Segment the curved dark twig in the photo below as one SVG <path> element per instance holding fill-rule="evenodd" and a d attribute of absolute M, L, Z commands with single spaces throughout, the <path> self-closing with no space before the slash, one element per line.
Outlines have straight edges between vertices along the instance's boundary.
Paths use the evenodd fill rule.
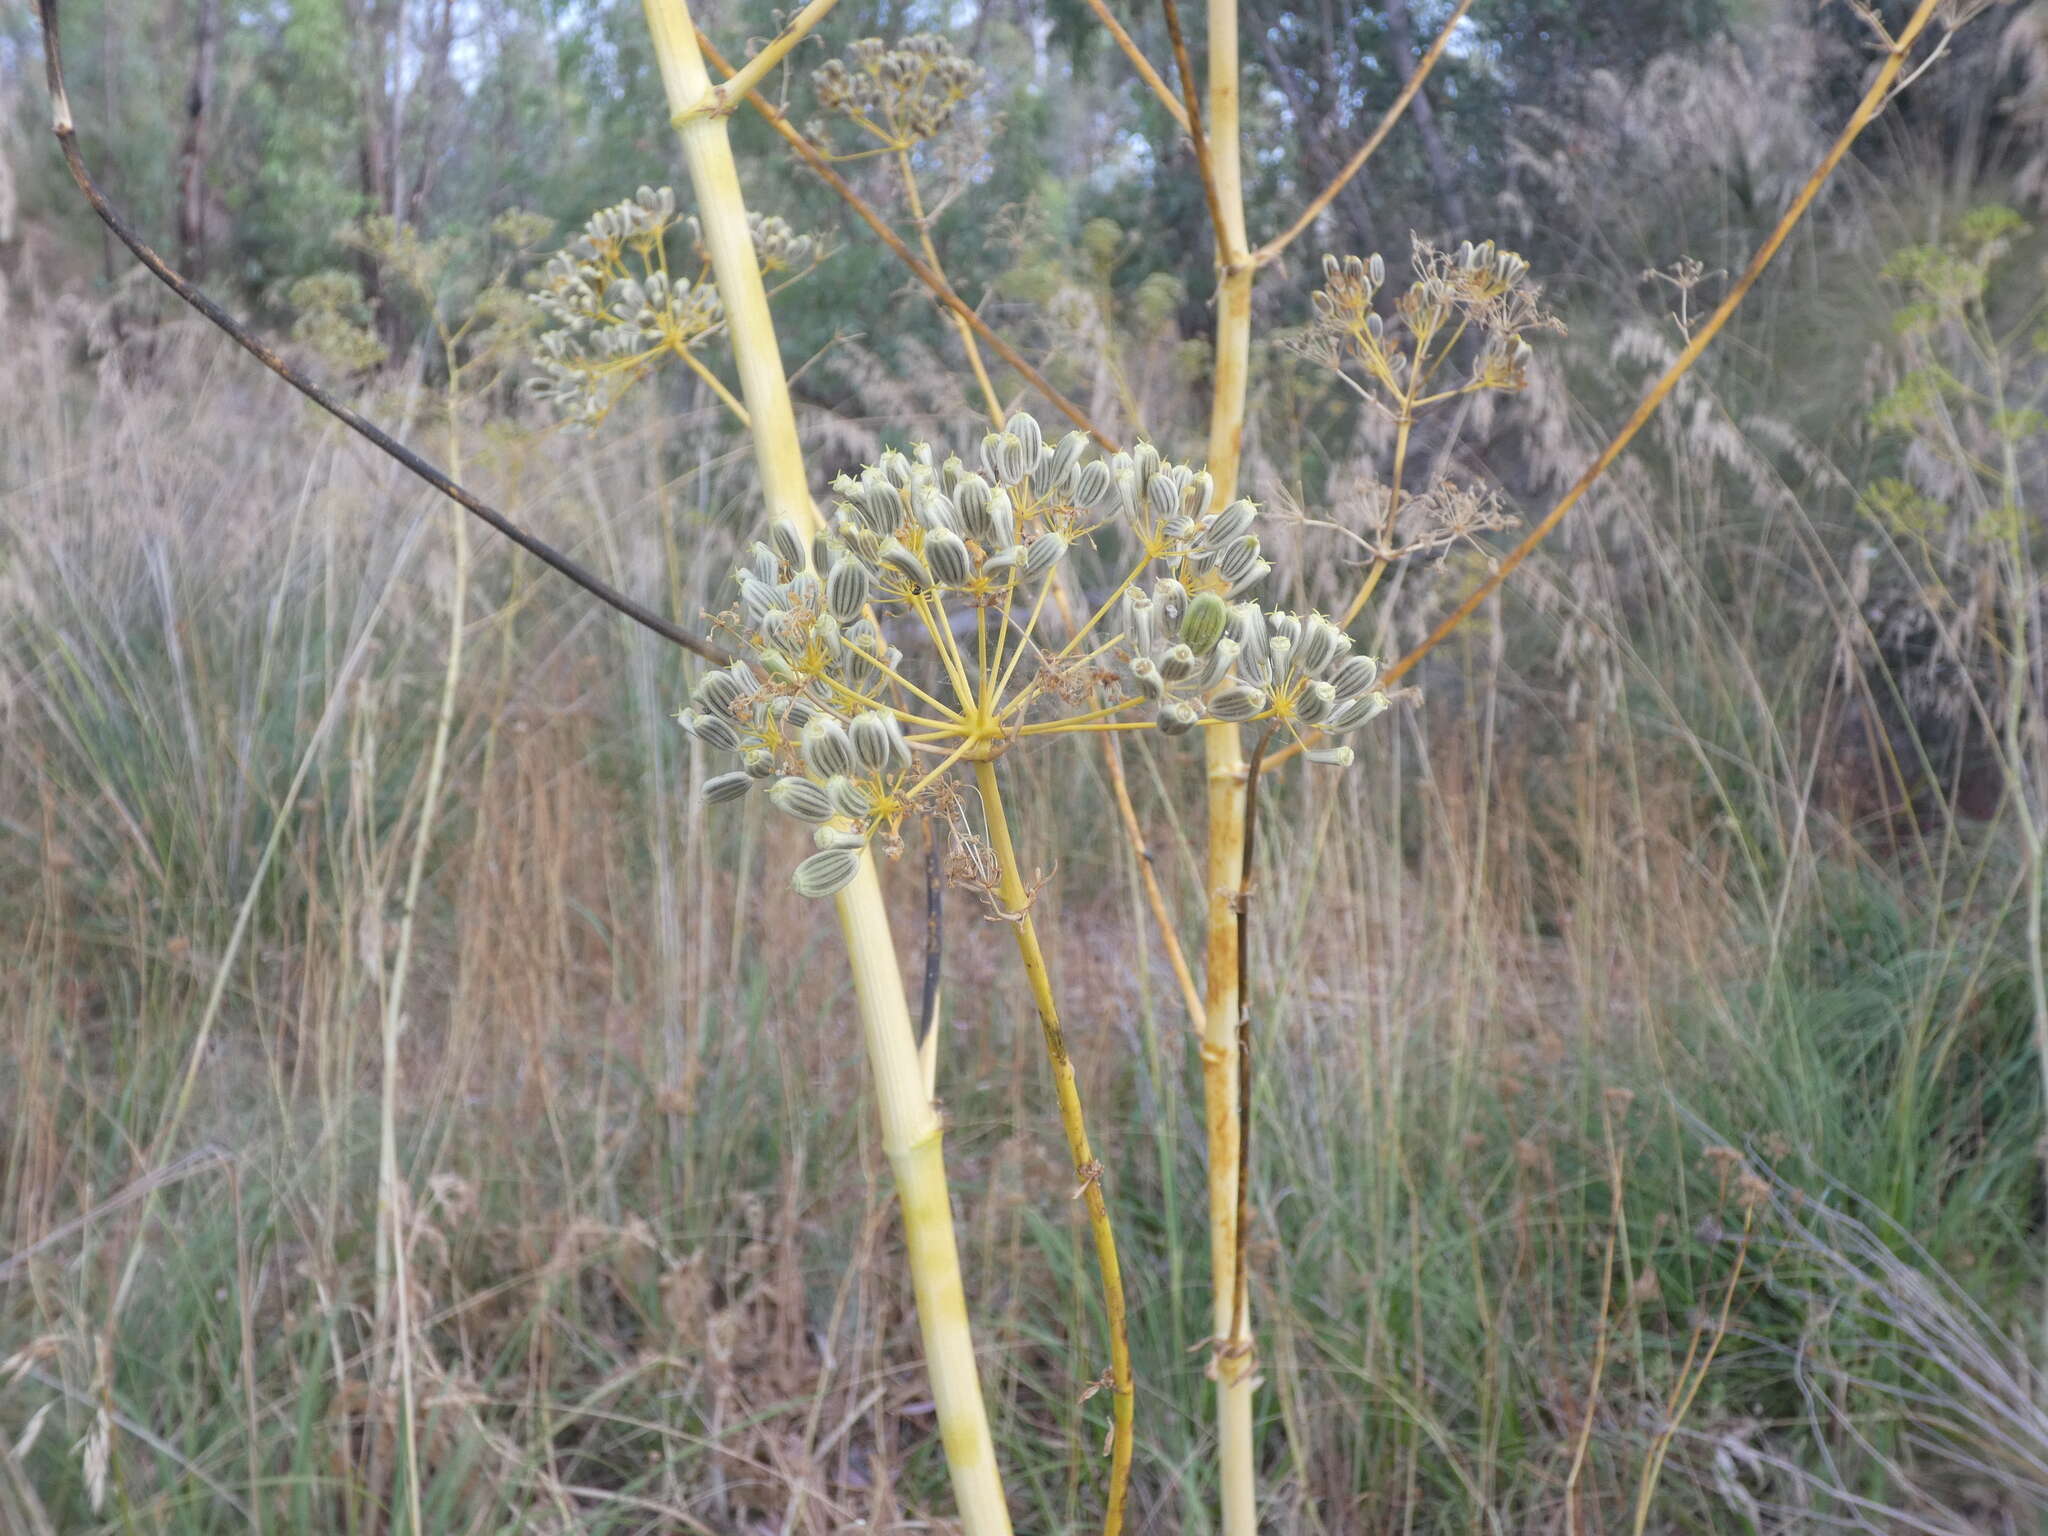
<path fill-rule="evenodd" d="M 94 182 L 79 151 L 62 68 L 56 0 L 36 0 L 44 38 L 47 83 L 53 112 L 53 129 L 71 176 L 100 219 L 149 271 L 182 300 L 288 384 L 437 491 L 619 613 L 674 644 L 720 664 L 730 661 L 729 655 L 707 639 L 667 619 L 605 582 L 587 567 L 523 529 L 395 438 L 333 397 L 260 342 L 213 299 L 181 275 L 128 226 Z"/>

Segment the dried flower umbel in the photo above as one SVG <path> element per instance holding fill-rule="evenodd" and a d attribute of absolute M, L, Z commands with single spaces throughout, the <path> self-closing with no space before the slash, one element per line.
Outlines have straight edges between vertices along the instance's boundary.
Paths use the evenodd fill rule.
<path fill-rule="evenodd" d="M 873 37 L 854 42 L 844 60 L 831 60 L 811 76 L 820 107 L 862 129 L 874 142 L 868 147 L 875 152 L 902 150 L 937 136 L 949 126 L 958 107 L 979 88 L 985 76 L 982 68 L 956 52 L 949 38 L 933 34 L 917 34 L 902 39 L 892 47 Z"/>
<path fill-rule="evenodd" d="M 752 546 L 736 576 L 739 603 L 716 621 L 741 658 L 701 679 L 680 721 L 704 744 L 741 756 L 741 766 L 708 782 L 705 798 L 723 802 L 762 787 L 779 810 L 816 826 L 817 851 L 797 868 L 796 888 L 808 896 L 830 895 L 852 879 L 863 847 L 894 848 L 906 816 L 938 813 L 952 804 L 946 774 L 958 763 L 991 761 L 1028 736 L 1138 729 L 1179 735 L 1206 721 L 1262 721 L 1298 739 L 1308 728 L 1339 735 L 1361 728 L 1386 707 L 1375 660 L 1351 654 L 1352 640 L 1324 617 L 1266 610 L 1248 596 L 1267 576 L 1248 500 L 1217 507 L 1208 475 L 1162 459 L 1149 444 L 1108 457 L 1091 456 L 1080 432 L 1048 445 L 1036 420 L 1021 412 L 982 441 L 976 470 L 919 445 L 835 482 L 836 501 L 826 530 L 808 542 L 786 521 Z M 1090 616 L 1057 646 L 1041 635 L 1053 573 L 1075 548 L 1098 542 L 1130 563 Z M 1352 755 L 1344 746 L 1317 750 L 1315 760 L 1342 766 Z M 913 641 L 912 657 L 890 637 Z"/>
<path fill-rule="evenodd" d="M 697 344 L 723 330 L 724 309 L 694 217 L 689 220 L 697 270 L 687 277 L 671 271 L 667 237 L 678 222 L 672 189 L 642 187 L 632 197 L 592 214 L 577 239 L 547 262 L 532 300 L 551 327 L 540 336 L 539 374 L 527 386 L 534 397 L 549 403 L 576 425 L 591 427 L 602 421 L 626 390 L 665 357 L 681 358 L 744 421 L 744 410 L 697 355 Z M 791 273 L 786 282 L 808 273 L 822 257 L 816 241 L 796 234 L 783 219 L 750 213 L 747 223 L 764 273 Z"/>

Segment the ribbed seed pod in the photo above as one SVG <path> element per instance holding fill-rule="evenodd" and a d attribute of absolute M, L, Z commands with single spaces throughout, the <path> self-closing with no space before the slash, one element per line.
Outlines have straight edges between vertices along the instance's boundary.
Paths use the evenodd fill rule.
<path fill-rule="evenodd" d="M 1159 636 L 1156 610 L 1150 597 L 1132 588 L 1126 592 L 1123 601 L 1122 628 L 1126 645 L 1134 655 L 1147 656 L 1156 648 Z"/>
<path fill-rule="evenodd" d="M 720 774 L 705 781 L 701 790 L 701 798 L 705 804 L 719 804 L 739 799 L 749 793 L 754 783 L 753 777 L 744 770 Z"/>
<path fill-rule="evenodd" d="M 1340 646 L 1340 632 L 1321 615 L 1311 615 L 1302 628 L 1302 637 L 1297 656 L 1297 664 L 1304 673 L 1318 676 L 1337 657 Z"/>
<path fill-rule="evenodd" d="M 1054 450 L 1045 472 L 1046 487 L 1053 492 L 1063 491 L 1069 486 L 1078 470 L 1081 456 L 1087 447 L 1088 438 L 1080 431 L 1071 431 L 1064 436 Z"/>
<path fill-rule="evenodd" d="M 809 779 L 788 775 L 777 780 L 768 790 L 769 797 L 779 810 L 799 820 L 815 824 L 829 821 L 837 813 L 831 799 L 825 790 Z"/>
<path fill-rule="evenodd" d="M 986 546 L 990 543 L 989 501 L 991 488 L 980 475 L 967 474 L 961 477 L 953 490 L 953 500 L 960 516 L 961 524 L 967 535 Z"/>
<path fill-rule="evenodd" d="M 1162 523 L 1182 514 L 1183 485 L 1172 472 L 1161 472 L 1150 479 L 1148 486 L 1148 500 L 1154 519 Z"/>
<path fill-rule="evenodd" d="M 970 553 L 964 541 L 955 533 L 941 527 L 927 535 L 924 545 L 924 558 L 939 585 L 949 587 L 965 586 L 973 577 L 973 568 Z"/>
<path fill-rule="evenodd" d="M 1238 642 L 1226 636 L 1217 642 L 1204 659 L 1199 673 L 1195 680 L 1196 688 L 1207 691 L 1218 683 L 1231 672 L 1240 650 Z"/>
<path fill-rule="evenodd" d="M 835 848 L 814 853 L 799 864 L 792 875 L 792 885 L 798 895 L 811 899 L 822 899 L 836 894 L 852 883 L 860 868 L 861 853 L 854 849 Z"/>
<path fill-rule="evenodd" d="M 770 542 L 781 561 L 793 570 L 802 570 L 806 563 L 806 542 L 795 522 L 787 518 L 779 518 L 770 527 Z"/>
<path fill-rule="evenodd" d="M 1005 424 L 1006 433 L 1016 438 L 1027 464 L 1035 466 L 1043 446 L 1042 430 L 1035 417 L 1021 410 L 1014 413 Z M 1020 475 L 1011 478 L 1021 479 Z"/>
<path fill-rule="evenodd" d="M 1068 553 L 1068 541 L 1064 535 L 1056 531 L 1048 531 L 1041 534 L 1026 550 L 1025 563 L 1025 576 L 1028 581 L 1047 576 Z"/>
<path fill-rule="evenodd" d="M 958 528 L 957 512 L 950 500 L 941 495 L 936 489 L 928 486 L 919 486 L 910 493 L 914 518 L 920 526 L 928 530 Z"/>
<path fill-rule="evenodd" d="M 781 561 L 777 552 L 766 544 L 757 541 L 749 546 L 748 561 L 753 574 L 760 580 L 772 586 L 781 579 Z"/>
<path fill-rule="evenodd" d="M 1218 690 L 1208 701 L 1208 715 L 1217 720 L 1227 722 L 1241 722 L 1255 717 L 1267 707 L 1267 698 L 1263 691 L 1243 683 L 1232 683 Z"/>
<path fill-rule="evenodd" d="M 815 718 L 803 727 L 801 741 L 804 760 L 815 772 L 827 778 L 835 775 L 852 773 L 856 765 L 849 733 L 838 721 L 822 715 Z"/>
<path fill-rule="evenodd" d="M 1188 515 L 1197 522 L 1208 516 L 1211 509 L 1215 492 L 1215 484 L 1213 478 L 1205 469 L 1195 473 L 1188 482 L 1189 500 L 1186 510 Z"/>
<path fill-rule="evenodd" d="M 1390 701 L 1385 694 L 1376 692 L 1352 700 L 1341 706 L 1325 724 L 1323 729 L 1332 733 L 1346 733 L 1360 728 L 1385 711 Z"/>
<path fill-rule="evenodd" d="M 849 849 L 858 850 L 866 846 L 868 836 L 865 831 L 821 824 L 813 832 L 814 847 L 821 850 L 830 849 Z"/>
<path fill-rule="evenodd" d="M 700 709 L 721 714 L 728 713 L 741 696 L 741 686 L 728 670 L 714 669 L 701 679 L 693 692 L 693 701 Z"/>
<path fill-rule="evenodd" d="M 1343 745 L 1311 749 L 1305 753 L 1307 760 L 1313 763 L 1340 768 L 1348 768 L 1355 760 L 1355 755 L 1351 747 Z"/>
<path fill-rule="evenodd" d="M 1327 719 L 1334 711 L 1337 701 L 1336 692 L 1327 681 L 1317 680 L 1309 683 L 1302 691 L 1295 703 L 1295 709 L 1299 718 L 1306 723 L 1315 724 Z"/>
<path fill-rule="evenodd" d="M 1223 600 L 1214 592 L 1202 592 L 1189 601 L 1180 621 L 1180 639 L 1197 655 L 1207 655 L 1213 650 L 1224 633 L 1228 618 L 1226 606 Z"/>
<path fill-rule="evenodd" d="M 853 758 L 861 771 L 877 775 L 890 771 L 897 766 L 897 743 L 900 735 L 891 716 L 885 712 L 871 710 L 858 715 L 851 721 L 848 732 Z"/>
<path fill-rule="evenodd" d="M 1153 477 L 1159 472 L 1162 460 L 1158 448 L 1148 441 L 1141 441 L 1130 453 L 1132 468 L 1137 480 L 1139 494 L 1145 494 Z"/>
<path fill-rule="evenodd" d="M 992 432 L 984 435 L 979 450 L 981 472 L 992 484 L 1001 484 L 1006 480 L 1003 450 L 1003 434 Z"/>
<path fill-rule="evenodd" d="M 1237 597 L 1254 588 L 1268 576 L 1272 569 L 1271 563 L 1263 559 L 1257 559 L 1239 576 L 1230 583 L 1229 594 L 1233 597 Z"/>
<path fill-rule="evenodd" d="M 1292 664 L 1295 650 L 1295 641 L 1287 633 L 1274 633 L 1267 639 L 1266 656 L 1276 687 L 1285 684 L 1293 674 Z M 1276 620 L 1283 616 L 1275 615 Z"/>
<path fill-rule="evenodd" d="M 1329 679 L 1341 698 L 1349 699 L 1358 698 L 1372 689 L 1378 680 L 1379 664 L 1375 657 L 1355 654 L 1343 660 L 1330 672 Z"/>
<path fill-rule="evenodd" d="M 759 579 L 751 571 L 740 572 L 739 586 L 742 610 L 748 622 L 757 627 L 764 623 L 770 614 L 781 611 L 780 593 L 773 587 Z"/>
<path fill-rule="evenodd" d="M 988 501 L 989 537 L 985 542 L 988 547 L 1007 548 L 1018 543 L 1015 515 L 1012 499 L 1006 489 L 998 488 L 991 491 Z"/>
<path fill-rule="evenodd" d="M 881 563 L 901 576 L 912 590 L 921 592 L 931 589 L 932 581 L 930 571 L 916 554 L 898 540 L 891 538 L 883 544 L 878 557 Z"/>
<path fill-rule="evenodd" d="M 1230 610 L 1227 633 L 1239 644 L 1248 658 L 1262 658 L 1268 633 L 1264 611 L 1255 604 L 1247 602 L 1234 605 Z"/>
<path fill-rule="evenodd" d="M 892 485 L 902 489 L 910 484 L 912 467 L 911 462 L 900 450 L 892 448 L 884 451 L 879 457 L 876 466 Z"/>
<path fill-rule="evenodd" d="M 816 707 L 810 700 L 799 697 L 793 697 L 787 700 L 781 717 L 787 730 L 801 732 L 816 713 Z"/>
<path fill-rule="evenodd" d="M 872 812 L 875 803 L 873 794 L 865 785 L 845 776 L 834 776 L 825 787 L 825 793 L 836 812 L 856 820 L 864 818 Z"/>
<path fill-rule="evenodd" d="M 1027 454 L 1023 441 L 1015 433 L 1005 432 L 999 440 L 998 450 L 1002 484 L 1010 486 L 1022 485 L 1038 461 L 1035 453 Z"/>
<path fill-rule="evenodd" d="M 1160 676 L 1169 684 L 1184 680 L 1194 672 L 1197 662 L 1196 653 L 1187 645 L 1183 643 L 1171 646 L 1159 655 L 1157 665 Z"/>
<path fill-rule="evenodd" d="M 1235 583 L 1259 559 L 1259 544 L 1255 535 L 1245 534 L 1217 550 L 1217 570 L 1225 581 Z"/>
<path fill-rule="evenodd" d="M 830 571 L 826 587 L 827 604 L 831 613 L 839 622 L 849 624 L 858 618 L 869 599 L 870 582 L 866 568 L 853 558 L 842 558 Z"/>
<path fill-rule="evenodd" d="M 1178 637 L 1188 602 L 1188 590 L 1178 581 L 1169 576 L 1155 581 L 1151 595 L 1160 621 L 1162 635 Z"/>
<path fill-rule="evenodd" d="M 989 581 L 1000 584 L 1008 577 L 1021 569 L 1024 561 L 1024 550 L 1013 545 L 988 556 L 983 562 L 982 573 Z"/>
<path fill-rule="evenodd" d="M 755 749 L 745 753 L 743 761 L 745 773 L 752 779 L 761 780 L 773 777 L 776 771 L 776 764 L 773 754 L 763 749 Z"/>
<path fill-rule="evenodd" d="M 1164 681 L 1159 667 L 1150 657 L 1140 655 L 1131 664 L 1132 677 L 1143 696 L 1150 699 L 1158 699 L 1164 695 Z"/>
<path fill-rule="evenodd" d="M 1082 466 L 1076 474 L 1070 500 L 1078 508 L 1092 512 L 1101 510 L 1109 501 L 1115 487 L 1111 467 L 1104 461 L 1096 460 Z"/>
<path fill-rule="evenodd" d="M 1212 546 L 1220 547 L 1247 533 L 1255 520 L 1255 506 L 1249 501 L 1240 497 L 1229 504 L 1210 521 L 1203 533 L 1204 542 Z"/>
<path fill-rule="evenodd" d="M 1173 699 L 1163 703 L 1158 713 L 1157 722 L 1163 733 L 1175 736 L 1184 734 L 1193 728 L 1201 718 L 1201 711 L 1193 705 L 1183 700 Z"/>
<path fill-rule="evenodd" d="M 721 716 L 709 715 L 694 715 L 688 725 L 695 738 L 707 746 L 726 751 L 738 751 L 741 744 L 739 734 L 733 722 Z"/>
<path fill-rule="evenodd" d="M 889 535 L 895 531 L 901 518 L 902 504 L 897 491 L 883 476 L 871 474 L 863 479 L 858 510 L 863 525 L 879 535 Z"/>

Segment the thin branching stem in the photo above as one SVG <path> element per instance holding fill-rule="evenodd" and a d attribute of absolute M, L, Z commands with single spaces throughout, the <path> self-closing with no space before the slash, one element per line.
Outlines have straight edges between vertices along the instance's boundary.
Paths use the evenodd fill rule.
<path fill-rule="evenodd" d="M 1062 1124 L 1089 1221 L 1101 1283 L 1110 1342 L 1112 1411 L 1111 1471 L 1102 1526 L 1103 1536 L 1114 1536 L 1122 1529 L 1133 1454 L 1134 1386 L 1120 1261 L 1103 1190 L 1105 1173 L 1089 1142 L 1077 1079 L 1067 1047 L 1046 961 L 1030 914 L 1031 900 L 1023 881 L 993 761 L 977 760 L 975 770 L 999 878 L 999 895 L 1010 922 L 1033 997 L 1056 1090 Z"/>

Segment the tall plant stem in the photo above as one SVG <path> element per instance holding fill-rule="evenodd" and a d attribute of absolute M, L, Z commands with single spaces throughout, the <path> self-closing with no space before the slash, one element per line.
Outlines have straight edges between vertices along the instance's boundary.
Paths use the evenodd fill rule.
<path fill-rule="evenodd" d="M 977 1371 L 942 1152 L 942 1126 L 920 1069 L 916 1037 L 873 858 L 864 857 L 857 877 L 835 898 L 880 1110 L 883 1142 L 896 1181 L 930 1385 L 961 1524 L 968 1536 L 1006 1536 L 1012 1531 Z M 769 515 L 791 517 L 808 532 L 820 527 L 809 490 L 785 375 L 723 115 L 696 112 L 712 89 L 685 0 L 644 0 L 645 11 L 725 311 Z"/>
<path fill-rule="evenodd" d="M 1204 728 L 1208 835 L 1205 872 L 1206 974 L 1201 1052 L 1207 1146 L 1214 1366 L 1218 1406 L 1220 1522 L 1224 1536 L 1256 1536 L 1257 1520 L 1253 1404 L 1255 1373 L 1248 1305 L 1240 1305 L 1237 1293 L 1239 1191 L 1242 1182 L 1239 946 L 1237 912 L 1245 843 L 1247 766 L 1240 730 L 1235 724 L 1213 724 Z M 1256 269 L 1247 250 L 1241 168 L 1239 29 L 1236 0 L 1208 0 L 1208 100 L 1206 124 L 1174 0 L 1162 0 L 1215 236 L 1218 279 L 1215 355 L 1207 466 L 1220 504 L 1238 495 L 1249 368 L 1252 284 Z"/>
<path fill-rule="evenodd" d="M 1114 1536 L 1122 1529 L 1133 1453 L 1134 1390 L 1126 1310 L 1119 1259 L 1102 1186 L 1104 1171 L 1089 1142 L 1076 1074 L 1068 1051 L 1045 959 L 1030 913 L 1030 897 L 1025 889 L 993 763 L 982 758 L 974 766 L 999 872 L 998 892 L 1012 927 L 1039 1019 L 1053 1078 L 1063 1127 L 1088 1216 L 1099 1272 L 1110 1339 L 1113 1431 L 1110 1480 L 1102 1528 L 1105 1536 Z"/>

